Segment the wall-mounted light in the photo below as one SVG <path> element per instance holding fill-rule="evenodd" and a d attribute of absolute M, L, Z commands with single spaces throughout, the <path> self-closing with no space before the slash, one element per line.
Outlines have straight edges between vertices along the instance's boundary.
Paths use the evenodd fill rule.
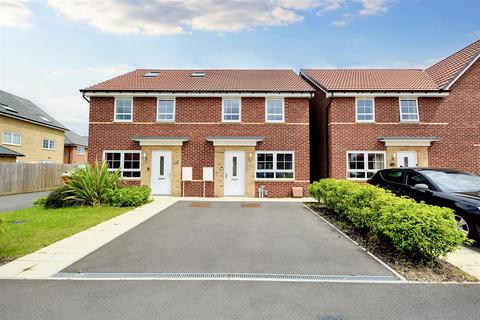
<path fill-rule="evenodd" d="M 253 154 L 251 151 L 248 155 L 249 161 L 249 165 L 253 164 L 252 163 Z"/>
<path fill-rule="evenodd" d="M 147 155 L 145 151 L 143 154 L 143 160 L 146 161 L 147 159 Z"/>

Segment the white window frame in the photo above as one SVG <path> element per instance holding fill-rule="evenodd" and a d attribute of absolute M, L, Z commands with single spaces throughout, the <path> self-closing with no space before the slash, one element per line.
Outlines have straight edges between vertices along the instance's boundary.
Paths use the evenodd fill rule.
<path fill-rule="evenodd" d="M 133 122 L 134 104 L 133 97 L 115 97 L 114 100 L 115 100 L 114 105 L 114 122 Z M 131 115 L 130 120 L 118 119 L 117 118 L 117 100 L 120 100 L 130 100 L 131 102 Z M 127 114 L 125 113 L 120 113 L 123 114 Z"/>
<path fill-rule="evenodd" d="M 120 170 L 122 178 L 125 180 L 140 180 L 141 178 L 141 168 L 142 164 L 141 151 L 139 150 L 104 150 L 103 153 L 103 162 L 106 163 L 106 153 L 119 153 L 121 154 L 120 159 L 120 168 L 117 168 L 109 169 L 110 172 L 113 172 L 117 170 Z M 138 153 L 139 155 L 139 168 L 137 169 L 129 169 L 126 171 L 135 172 L 140 172 L 140 177 L 125 177 L 123 176 L 124 168 L 124 157 L 125 153 Z"/>
<path fill-rule="evenodd" d="M 420 122 L 419 106 L 418 102 L 418 98 L 399 97 L 399 106 L 400 122 L 412 122 L 417 123 L 415 122 Z M 402 119 L 402 110 L 401 101 L 403 100 L 412 100 L 416 101 L 416 110 L 417 118 L 416 120 L 410 119 L 405 119 L 407 120 Z M 410 114 L 412 113 L 407 113 Z"/>
<path fill-rule="evenodd" d="M 285 123 L 285 98 L 281 97 L 268 97 L 266 98 L 265 99 L 265 122 L 270 123 Z M 283 113 L 282 116 L 282 120 L 268 120 L 268 101 L 271 100 L 281 100 L 282 102 L 282 109 Z"/>
<path fill-rule="evenodd" d="M 241 97 L 223 97 L 222 100 L 222 122 L 241 122 L 242 116 L 242 101 Z M 225 120 L 224 115 L 225 117 L 225 101 L 228 100 L 238 100 L 239 102 L 239 119 L 237 120 Z"/>
<path fill-rule="evenodd" d="M 381 169 L 376 170 L 368 169 L 368 155 L 371 154 L 383 154 L 384 158 L 384 168 L 387 168 L 386 157 L 386 151 L 379 151 L 371 150 L 373 151 L 357 150 L 347 150 L 346 153 L 346 179 L 349 180 L 353 180 L 364 181 L 369 179 L 367 174 L 368 172 L 372 172 L 374 173 Z M 361 170 L 353 169 L 349 169 L 349 154 L 352 153 L 363 153 L 364 155 L 364 168 L 366 169 Z M 349 172 L 365 172 L 365 178 L 353 178 L 349 177 Z"/>
<path fill-rule="evenodd" d="M 2 143 L 6 145 L 21 146 L 22 144 L 22 134 L 20 133 L 8 131 L 4 130 L 2 136 Z M 16 135 L 20 138 L 19 139 L 20 143 L 19 144 L 13 143 L 13 136 Z M 5 134 L 10 134 L 10 140 L 9 142 L 5 140 Z"/>
<path fill-rule="evenodd" d="M 376 121 L 375 116 L 375 99 L 373 98 L 360 97 L 356 97 L 355 100 L 355 118 L 356 122 L 363 123 L 371 123 Z M 358 117 L 359 113 L 358 112 L 358 104 L 357 104 L 359 100 L 368 100 L 372 101 L 372 120 L 359 120 Z"/>
<path fill-rule="evenodd" d="M 295 181 L 295 151 L 279 151 L 259 150 L 255 151 L 255 180 L 260 181 Z M 293 178 L 275 178 L 275 174 L 277 170 L 277 154 L 292 154 L 292 170 L 285 170 L 283 169 L 278 171 L 287 172 L 293 172 Z M 258 154 L 273 154 L 273 169 L 258 170 Z M 264 172 L 274 172 L 274 178 L 257 178 L 257 171 Z"/>
<path fill-rule="evenodd" d="M 43 138 L 42 141 L 42 149 L 45 150 L 52 150 L 52 151 L 56 150 L 56 141 L 52 139 L 47 138 Z M 45 148 L 44 146 L 44 142 L 47 141 L 48 141 L 48 148 Z M 52 142 L 53 144 L 53 149 L 52 146 Z"/>
<path fill-rule="evenodd" d="M 159 97 L 157 98 L 156 117 L 156 121 L 159 122 L 175 122 L 176 120 L 176 98 L 174 97 Z M 173 101 L 173 118 L 171 119 L 159 119 L 159 102 L 161 101 Z"/>
<path fill-rule="evenodd" d="M 86 151 L 86 148 L 83 146 L 76 146 L 76 150 L 78 155 L 85 155 Z M 79 151 L 82 150 L 82 152 Z M 80 150 L 78 149 L 81 148 Z"/>

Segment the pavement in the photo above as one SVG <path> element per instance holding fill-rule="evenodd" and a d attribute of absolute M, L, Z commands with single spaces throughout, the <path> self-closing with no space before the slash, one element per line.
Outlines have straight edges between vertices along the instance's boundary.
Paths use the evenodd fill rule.
<path fill-rule="evenodd" d="M 324 275 L 395 276 L 390 271 L 360 248 L 340 234 L 328 224 L 320 219 L 299 203 L 287 203 L 265 202 L 256 204 L 240 202 L 203 202 L 179 201 L 135 228 L 123 234 L 62 271 L 73 273 L 160 273 L 164 272 L 187 273 L 256 273 L 279 274 Z"/>
<path fill-rule="evenodd" d="M 0 212 L 4 212 L 11 211 L 19 209 L 28 208 L 33 206 L 33 201 L 41 197 L 46 197 L 52 191 L 48 191 L 44 192 L 38 192 L 10 195 L 0 196 Z"/>
<path fill-rule="evenodd" d="M 403 320 L 478 319 L 480 308 L 478 301 L 480 285 L 424 284 L 399 283 L 395 284 L 343 283 L 292 283 L 268 282 L 210 281 L 108 281 L 34 280 L 0 280 L 0 291 L 4 293 L 0 301 L 1 319 L 66 319 L 70 320 L 105 319 L 121 320 L 126 319 L 265 319 L 352 320 L 378 320 L 376 319 Z"/>
<path fill-rule="evenodd" d="M 474 276 L 480 280 L 480 248 L 477 246 L 468 247 L 462 246 L 458 250 L 447 255 L 446 260 L 450 263 L 456 266 L 466 272 Z"/>

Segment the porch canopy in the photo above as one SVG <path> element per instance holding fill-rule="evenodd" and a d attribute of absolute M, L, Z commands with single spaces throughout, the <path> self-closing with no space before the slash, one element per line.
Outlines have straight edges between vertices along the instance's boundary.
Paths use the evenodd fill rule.
<path fill-rule="evenodd" d="M 436 137 L 379 137 L 377 141 L 385 143 L 385 146 L 404 147 L 402 146 L 413 147 L 430 147 L 432 142 L 440 141 L 440 138 Z"/>
<path fill-rule="evenodd" d="M 140 146 L 182 146 L 184 142 L 188 141 L 192 138 L 188 137 L 178 137 L 156 136 L 135 136 L 130 139 L 137 142 L 139 142 Z"/>
<path fill-rule="evenodd" d="M 215 137 L 211 136 L 210 137 L 206 137 L 206 140 L 212 142 L 214 147 L 215 146 L 251 146 L 255 147 L 257 143 L 263 141 L 264 137 L 258 137 L 236 136 L 238 137 L 232 136 L 219 136 Z"/>

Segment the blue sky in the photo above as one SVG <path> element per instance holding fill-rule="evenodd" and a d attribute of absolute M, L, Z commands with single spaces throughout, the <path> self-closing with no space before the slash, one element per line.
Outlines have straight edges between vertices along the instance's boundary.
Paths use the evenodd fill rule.
<path fill-rule="evenodd" d="M 81 134 L 88 133 L 88 103 L 80 97 L 79 89 L 136 68 L 291 68 L 297 71 L 301 68 L 366 68 L 370 67 L 423 68 L 480 38 L 480 0 L 230 0 L 106 0 L 100 1 L 64 0 L 0 0 L 0 89 L 31 100 L 69 128 Z"/>

